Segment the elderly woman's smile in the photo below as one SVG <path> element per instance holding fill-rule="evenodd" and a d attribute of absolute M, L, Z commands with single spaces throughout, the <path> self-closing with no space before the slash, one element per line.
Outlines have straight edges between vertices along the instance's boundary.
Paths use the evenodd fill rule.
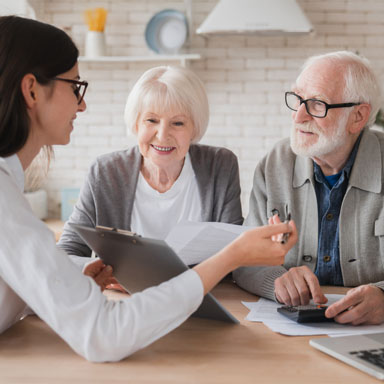
<path fill-rule="evenodd" d="M 152 144 L 150 145 L 156 150 L 164 153 L 168 153 L 175 149 L 175 147 L 167 147 L 159 146 Z"/>

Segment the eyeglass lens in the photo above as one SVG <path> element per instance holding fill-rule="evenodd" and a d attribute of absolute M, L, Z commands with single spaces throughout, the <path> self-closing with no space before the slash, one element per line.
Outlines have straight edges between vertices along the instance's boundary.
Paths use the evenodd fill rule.
<path fill-rule="evenodd" d="M 70 83 L 74 85 L 73 91 L 78 100 L 78 104 L 80 105 L 84 97 L 88 84 L 86 81 L 81 81 L 57 77 L 53 79 L 56 80 L 63 81 L 69 83 Z"/>
<path fill-rule="evenodd" d="M 81 104 L 82 100 L 83 100 L 87 87 L 88 84 L 84 84 L 84 83 L 82 84 L 76 84 L 76 89 L 75 87 L 74 92 L 78 100 L 78 104 Z"/>
<path fill-rule="evenodd" d="M 314 99 L 310 99 L 305 101 L 298 96 L 293 93 L 287 93 L 286 98 L 286 102 L 288 107 L 293 110 L 297 111 L 302 103 L 305 103 L 307 113 L 315 117 L 325 117 L 327 110 L 326 104 L 319 100 Z"/>
<path fill-rule="evenodd" d="M 85 86 L 80 84 L 78 84 L 75 89 L 74 92 L 78 100 L 79 104 L 80 104 L 83 98 L 83 95 L 85 90 Z"/>

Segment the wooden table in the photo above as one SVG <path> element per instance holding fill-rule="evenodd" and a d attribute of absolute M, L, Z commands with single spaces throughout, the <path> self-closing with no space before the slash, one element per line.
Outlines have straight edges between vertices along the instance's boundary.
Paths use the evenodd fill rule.
<path fill-rule="evenodd" d="M 309 336 L 291 337 L 274 333 L 261 323 L 254 323 L 243 320 L 248 311 L 239 300 L 255 301 L 256 297 L 241 290 L 229 281 L 224 281 L 214 291 L 215 296 L 241 321 L 241 325 L 232 325 L 203 319 L 191 318 L 177 329 L 145 349 L 118 363 L 93 364 L 88 362 L 74 352 L 43 322 L 35 316 L 29 317 L 17 324 L 0 336 L 0 383 L 37 383 L 41 384 L 74 383 L 106 383 L 110 384 L 119 383 L 175 383 L 179 384 L 190 383 L 261 383 L 308 383 L 312 384 L 321 383 L 378 383 L 377 380 L 309 346 Z"/>

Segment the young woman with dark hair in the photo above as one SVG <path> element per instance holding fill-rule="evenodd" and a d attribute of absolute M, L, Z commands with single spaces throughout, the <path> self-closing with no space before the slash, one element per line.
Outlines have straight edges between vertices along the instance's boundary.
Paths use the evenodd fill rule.
<path fill-rule="evenodd" d="M 11 16 L 0 18 L 0 234 L 0 332 L 4 331 L 23 316 L 24 311 L 27 305 L 78 353 L 92 361 L 117 361 L 156 340 L 176 327 L 197 309 L 205 294 L 230 271 L 242 265 L 281 265 L 285 254 L 297 239 L 294 223 L 262 227 L 247 232 L 217 254 L 194 268 L 162 284 L 118 302 L 109 302 L 92 278 L 84 275 L 65 253 L 56 247 L 53 235 L 43 223 L 35 217 L 23 195 L 24 171 L 43 147 L 68 143 L 77 113 L 85 110 L 84 94 L 88 83 L 80 80 L 77 62 L 78 51 L 69 37 L 57 28 L 40 22 Z M 111 270 L 96 260 L 92 273 L 96 280 L 108 281 L 111 277 Z M 292 232 L 288 244 L 273 241 L 272 236 L 285 232 Z"/>

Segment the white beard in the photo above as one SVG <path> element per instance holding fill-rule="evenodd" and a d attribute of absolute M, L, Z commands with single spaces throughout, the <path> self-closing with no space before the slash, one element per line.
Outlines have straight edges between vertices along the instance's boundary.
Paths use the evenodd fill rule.
<path fill-rule="evenodd" d="M 318 129 L 317 124 L 313 121 L 302 124 L 295 124 L 293 121 L 290 138 L 290 143 L 292 151 L 296 154 L 304 157 L 319 158 L 334 152 L 341 147 L 347 142 L 348 133 L 346 129 L 346 124 L 350 113 L 346 113 L 340 118 L 338 125 L 331 135 L 328 136 Z M 313 144 L 305 144 L 305 138 L 302 140 L 297 132 L 300 129 L 307 132 L 312 132 L 318 136 L 317 142 Z"/>

